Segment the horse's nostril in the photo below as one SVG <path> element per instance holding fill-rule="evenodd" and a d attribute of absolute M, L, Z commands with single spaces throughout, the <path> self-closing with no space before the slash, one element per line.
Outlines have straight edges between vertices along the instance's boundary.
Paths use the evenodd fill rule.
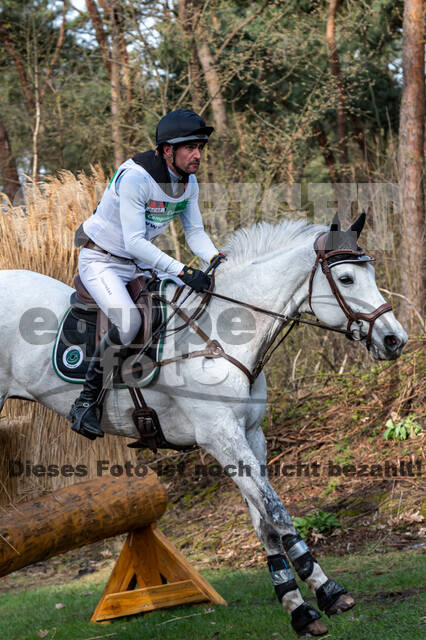
<path fill-rule="evenodd" d="M 393 351 L 397 350 L 401 344 L 401 342 L 399 338 L 393 334 L 390 334 L 385 336 L 384 341 L 385 345 L 388 350 Z"/>

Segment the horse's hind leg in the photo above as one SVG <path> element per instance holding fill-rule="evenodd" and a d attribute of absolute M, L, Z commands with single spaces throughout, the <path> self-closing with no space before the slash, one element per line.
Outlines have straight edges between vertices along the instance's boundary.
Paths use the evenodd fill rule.
<path fill-rule="evenodd" d="M 282 536 L 284 547 L 300 579 L 304 581 L 313 592 L 317 599 L 318 607 L 322 610 L 329 616 L 344 612 L 350 609 L 355 605 L 355 601 L 346 591 L 343 587 L 333 580 L 327 578 L 316 559 L 312 555 L 307 545 L 297 532 L 293 535 L 289 534 Z"/>
<path fill-rule="evenodd" d="M 7 398 L 7 394 L 0 394 L 0 414 L 4 406 L 5 402 Z"/>
<path fill-rule="evenodd" d="M 304 581 L 316 596 L 319 608 L 329 616 L 346 611 L 352 608 L 355 603 L 352 597 L 347 594 L 346 590 L 337 583 L 327 577 L 303 540 L 297 532 L 283 535 L 282 540 L 284 548 L 300 579 Z M 255 506 L 249 505 L 253 523 L 266 550 L 268 550 L 267 541 L 278 539 L 281 544 L 280 536 L 268 523 L 263 520 Z M 266 445 L 263 433 L 260 427 L 247 432 L 247 440 L 254 454 L 266 471 Z M 254 525 L 257 520 L 258 526 Z"/>

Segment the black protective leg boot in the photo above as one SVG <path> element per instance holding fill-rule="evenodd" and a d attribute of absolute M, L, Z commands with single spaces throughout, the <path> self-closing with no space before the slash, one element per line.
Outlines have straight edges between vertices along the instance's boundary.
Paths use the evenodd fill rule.
<path fill-rule="evenodd" d="M 92 440 L 98 437 L 103 437 L 104 433 L 100 427 L 98 415 L 102 409 L 97 403 L 98 397 L 102 389 L 104 373 L 102 363 L 102 358 L 106 349 L 112 345 L 122 345 L 117 327 L 113 326 L 98 344 L 89 363 L 82 392 L 73 404 L 68 417 L 72 424 L 72 430 Z"/>

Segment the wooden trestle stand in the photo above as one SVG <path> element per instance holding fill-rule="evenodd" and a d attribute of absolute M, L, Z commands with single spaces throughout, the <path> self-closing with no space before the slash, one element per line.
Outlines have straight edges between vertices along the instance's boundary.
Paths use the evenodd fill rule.
<path fill-rule="evenodd" d="M 101 622 L 124 616 L 178 605 L 205 602 L 224 605 L 228 604 L 205 579 L 188 563 L 184 557 L 159 530 L 155 522 L 149 525 L 130 532 L 114 567 L 108 582 L 90 622 Z"/>
<path fill-rule="evenodd" d="M 226 605 L 225 601 L 187 561 L 157 528 L 156 524 L 166 510 L 168 500 L 166 491 L 155 473 L 148 468 L 147 475 L 99 478 L 66 487 L 22 505 L 4 510 L 0 514 L 0 577 L 27 566 L 73 549 L 127 532 L 128 536 L 92 618 L 92 622 L 108 621 L 118 617 L 184 604 L 206 602 Z"/>

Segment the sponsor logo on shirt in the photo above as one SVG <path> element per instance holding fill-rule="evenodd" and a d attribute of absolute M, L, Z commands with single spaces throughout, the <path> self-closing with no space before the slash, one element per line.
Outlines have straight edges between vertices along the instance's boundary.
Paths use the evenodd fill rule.
<path fill-rule="evenodd" d="M 151 200 L 146 205 L 145 209 L 146 219 L 155 223 L 163 224 L 168 222 L 185 210 L 187 206 L 188 200 L 184 200 L 176 203 L 172 202 L 168 202 Z"/>

